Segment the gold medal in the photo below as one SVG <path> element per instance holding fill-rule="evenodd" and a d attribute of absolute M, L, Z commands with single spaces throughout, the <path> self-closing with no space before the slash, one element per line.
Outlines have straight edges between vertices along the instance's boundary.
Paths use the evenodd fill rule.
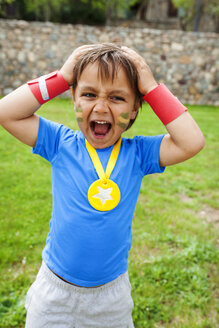
<path fill-rule="evenodd" d="M 118 204 L 120 200 L 120 191 L 116 183 L 111 180 L 108 179 L 106 183 L 103 183 L 103 181 L 99 179 L 99 180 L 94 181 L 91 185 L 88 191 L 88 199 L 92 207 L 93 207 L 97 210 L 102 211 L 108 211 L 116 207 Z"/>
<path fill-rule="evenodd" d="M 95 149 L 91 146 L 87 140 L 85 139 L 86 146 L 90 156 L 98 175 L 100 179 L 93 182 L 89 188 L 88 193 L 88 200 L 92 207 L 93 207 L 97 210 L 102 211 L 107 211 L 111 210 L 117 206 L 120 200 L 120 191 L 118 185 L 113 181 L 109 179 L 109 177 L 116 163 L 120 149 L 121 143 L 121 137 L 114 146 L 109 160 L 107 165 L 106 172 L 104 172 L 103 168 L 97 153 Z"/>

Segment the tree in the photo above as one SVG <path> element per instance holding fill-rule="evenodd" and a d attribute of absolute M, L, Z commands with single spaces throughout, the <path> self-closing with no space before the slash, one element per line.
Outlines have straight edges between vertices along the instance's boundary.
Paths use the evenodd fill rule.
<path fill-rule="evenodd" d="M 67 2 L 67 0 L 35 0 L 31 1 L 27 0 L 24 0 L 26 7 L 27 11 L 30 12 L 34 12 L 36 20 L 37 20 L 40 18 L 41 14 L 43 14 L 44 20 L 47 21 L 51 20 L 51 15 L 52 11 L 57 12 L 60 10 L 61 6 Z"/>
<path fill-rule="evenodd" d="M 106 18 L 106 24 L 108 24 L 112 22 L 117 20 L 117 18 L 122 17 L 125 15 L 126 10 L 128 10 L 133 0 L 82 0 L 83 3 L 90 3 L 93 9 L 99 9 L 104 10 Z"/>
<path fill-rule="evenodd" d="M 60 22 L 66 23 L 77 24 L 77 23 L 84 24 L 92 24 L 90 25 L 97 24 L 104 24 L 106 19 L 105 6 L 103 5 L 103 1 L 96 1 L 90 0 L 92 1 L 82 0 L 68 0 L 66 4 L 61 8 L 60 13 Z"/>
<path fill-rule="evenodd" d="M 215 22 L 216 27 L 216 31 L 218 30 L 219 6 L 218 0 L 172 0 L 172 1 L 176 8 L 178 8 L 178 13 L 180 20 L 182 29 L 186 30 L 191 29 L 193 25 L 193 30 L 197 31 L 198 29 L 199 21 L 201 16 L 205 14 L 207 14 L 212 17 L 212 18 Z"/>
<path fill-rule="evenodd" d="M 136 10 L 136 15 L 135 13 L 136 19 L 141 20 L 145 20 L 148 7 L 149 1 L 150 0 L 133 0 L 130 5 L 132 9 Z"/>
<path fill-rule="evenodd" d="M 31 19 L 48 21 L 57 14 L 59 14 L 60 9 L 64 4 L 68 2 L 68 0 L 31 0 L 33 1 L 25 0 L 0 0 L 0 15 L 5 18 L 10 17 L 14 18 Z M 9 14 L 13 11 L 13 15 Z"/>
<path fill-rule="evenodd" d="M 194 31 L 197 32 L 198 30 L 199 23 L 200 19 L 200 13 L 202 4 L 202 0 L 196 0 L 196 11 L 195 18 L 194 27 Z"/>
<path fill-rule="evenodd" d="M 8 5 L 9 5 L 15 1 L 13 0 L 0 0 L 0 14 L 3 18 L 6 14 L 7 9 Z"/>

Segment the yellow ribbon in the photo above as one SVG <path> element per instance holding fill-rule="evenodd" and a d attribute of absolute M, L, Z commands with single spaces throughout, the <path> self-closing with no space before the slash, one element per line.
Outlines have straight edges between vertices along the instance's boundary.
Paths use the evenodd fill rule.
<path fill-rule="evenodd" d="M 105 173 L 101 163 L 97 153 L 94 147 L 91 146 L 89 142 L 85 139 L 86 147 L 88 151 L 94 166 L 99 177 L 103 182 L 105 185 L 107 182 L 107 181 L 109 178 L 116 163 L 119 153 L 121 145 L 121 136 L 114 146 L 107 165 L 106 171 Z"/>

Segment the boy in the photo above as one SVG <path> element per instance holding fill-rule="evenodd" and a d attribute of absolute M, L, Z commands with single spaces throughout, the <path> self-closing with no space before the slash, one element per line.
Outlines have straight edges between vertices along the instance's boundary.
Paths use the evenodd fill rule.
<path fill-rule="evenodd" d="M 164 85 L 158 85 L 144 59 L 131 49 L 110 44 L 83 46 L 75 50 L 59 71 L 29 82 L 0 101 L 0 124 L 17 138 L 33 148 L 33 153 L 39 154 L 52 163 L 52 174 L 53 208 L 50 224 L 50 230 L 43 253 L 43 263 L 35 281 L 28 292 L 26 303 L 27 315 L 26 328 L 56 327 L 95 328 L 133 328 L 132 313 L 133 303 L 130 292 L 130 285 L 127 271 L 128 255 L 131 245 L 131 224 L 142 178 L 148 174 L 163 172 L 166 166 L 181 162 L 197 154 L 204 147 L 204 138 L 198 126 L 187 112 L 185 107 L 172 95 Z M 34 114 L 40 105 L 68 89 L 70 85 L 72 90 L 77 121 L 81 132 L 74 132 L 61 125 L 44 119 Z M 122 133 L 132 126 L 144 97 L 165 125 L 168 133 L 164 136 L 146 137 L 139 136 L 132 139 L 121 138 Z"/>

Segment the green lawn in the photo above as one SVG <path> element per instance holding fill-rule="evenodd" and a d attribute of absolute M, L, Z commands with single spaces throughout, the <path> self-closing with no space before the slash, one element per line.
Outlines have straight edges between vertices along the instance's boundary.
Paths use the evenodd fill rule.
<path fill-rule="evenodd" d="M 148 176 L 143 181 L 141 190 L 133 221 L 133 243 L 129 260 L 129 271 L 132 288 L 132 294 L 135 305 L 133 316 L 136 328 L 158 327 L 207 328 L 218 328 L 219 314 L 219 280 L 218 269 L 219 255 L 218 250 L 219 235 L 218 172 L 219 108 L 208 106 L 189 106 L 190 112 L 201 128 L 206 138 L 206 146 L 196 157 L 186 162 L 166 169 L 165 174 Z M 22 144 L 0 128 L 0 234 L 0 328 L 24 327 L 25 315 L 24 302 L 26 293 L 40 266 L 41 254 L 49 227 L 52 200 L 50 182 L 50 164 L 38 156 L 32 155 L 29 147 Z M 67 125 L 74 129 L 77 127 L 70 100 L 57 99 L 49 102 L 38 112 L 43 116 Z M 127 132 L 127 136 L 138 134 L 154 135 L 164 133 L 165 129 L 149 108 L 145 106 L 133 127 Z"/>

